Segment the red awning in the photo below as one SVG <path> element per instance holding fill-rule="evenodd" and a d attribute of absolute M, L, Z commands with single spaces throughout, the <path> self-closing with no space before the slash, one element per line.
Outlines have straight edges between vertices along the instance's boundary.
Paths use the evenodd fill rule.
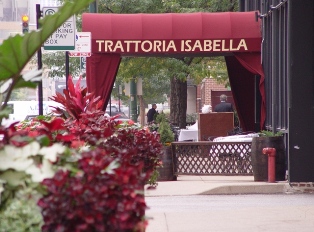
<path fill-rule="evenodd" d="M 83 14 L 82 27 L 83 32 L 92 32 L 92 53 L 117 53 L 123 55 L 129 55 L 138 56 L 151 54 L 158 55 L 173 55 L 178 54 L 183 55 L 200 54 L 204 55 L 207 53 L 223 54 L 239 52 L 259 52 L 261 48 L 261 39 L 260 22 L 255 22 L 255 12 L 224 12 L 220 13 L 179 13 L 157 14 L 103 14 L 87 13 Z"/>
<path fill-rule="evenodd" d="M 266 113 L 264 83 L 264 74 L 260 60 L 261 38 L 261 22 L 255 20 L 255 12 L 224 12 L 222 13 L 195 13 L 143 14 L 97 14 L 87 13 L 83 14 L 82 27 L 84 32 L 92 32 L 92 56 L 87 58 L 86 73 L 88 90 L 105 99 L 105 105 L 107 104 L 119 65 L 122 56 L 212 56 L 221 55 L 226 57 L 228 72 L 233 94 L 242 128 L 246 131 L 255 131 L 254 105 L 255 75 L 260 75 L 260 91 L 262 100 L 260 126 L 264 125 Z"/>

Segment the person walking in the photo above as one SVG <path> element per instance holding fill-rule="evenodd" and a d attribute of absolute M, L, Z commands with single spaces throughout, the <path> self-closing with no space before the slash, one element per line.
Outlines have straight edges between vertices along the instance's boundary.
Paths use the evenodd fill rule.
<path fill-rule="evenodd" d="M 217 112 L 234 112 L 233 108 L 232 103 L 228 103 L 226 102 L 227 100 L 227 96 L 224 94 L 223 93 L 220 97 L 220 103 L 215 106 L 214 111 Z"/>
<path fill-rule="evenodd" d="M 152 108 L 148 110 L 150 111 L 147 112 L 147 123 L 150 123 L 154 121 L 154 117 L 156 113 L 157 115 L 156 107 L 157 109 L 157 105 L 156 104 L 152 104 Z"/>

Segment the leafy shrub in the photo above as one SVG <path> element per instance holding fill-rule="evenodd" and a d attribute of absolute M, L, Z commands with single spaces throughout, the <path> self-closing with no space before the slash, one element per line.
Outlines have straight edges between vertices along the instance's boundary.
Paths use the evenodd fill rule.
<path fill-rule="evenodd" d="M 198 115 L 197 113 L 193 113 L 189 114 L 186 114 L 186 123 L 189 124 L 194 124 L 196 122 Z"/>
<path fill-rule="evenodd" d="M 36 204 L 36 202 L 28 199 L 16 199 L 10 203 L 6 210 L 0 213 L 0 220 L 1 224 L 0 231 L 10 231 L 37 232 L 41 232 L 41 227 L 43 223 L 42 216 L 39 208 Z"/>
<path fill-rule="evenodd" d="M 159 125 L 158 132 L 160 135 L 160 141 L 162 144 L 167 146 L 171 144 L 174 140 L 174 134 L 172 130 L 171 129 L 170 124 L 166 121 L 161 121 Z"/>
<path fill-rule="evenodd" d="M 279 131 L 275 133 L 273 131 L 263 130 L 260 132 L 259 131 L 259 135 L 262 137 L 268 137 L 279 136 L 283 136 L 283 132 Z"/>
<path fill-rule="evenodd" d="M 43 183 L 48 188 L 48 194 L 42 198 L 38 203 L 43 210 L 44 224 L 42 231 L 144 231 L 146 224 L 145 218 L 144 218 L 146 206 L 143 195 L 143 185 L 138 180 L 144 165 L 142 161 L 135 165 L 131 162 L 132 158 L 135 154 L 135 150 L 120 150 L 124 159 L 117 159 L 113 156 L 109 156 L 110 152 L 105 149 L 96 149 L 92 151 L 82 153 L 82 157 L 78 163 L 79 169 L 82 171 L 73 176 L 69 171 L 64 171 L 60 170 L 53 179 L 46 179 Z"/>

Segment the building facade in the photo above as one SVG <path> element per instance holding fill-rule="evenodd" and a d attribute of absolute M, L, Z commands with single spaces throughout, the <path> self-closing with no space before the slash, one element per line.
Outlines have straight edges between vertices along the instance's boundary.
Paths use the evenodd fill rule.
<path fill-rule="evenodd" d="M 314 127 L 314 20 L 314 0 L 240 0 L 240 11 L 250 11 L 257 10 L 256 20 L 262 20 L 262 57 L 261 61 L 263 65 L 265 76 L 265 84 L 267 115 L 265 125 L 267 129 L 275 131 L 282 131 L 285 135 L 288 163 L 289 182 L 314 182 L 314 145 L 313 141 Z"/>

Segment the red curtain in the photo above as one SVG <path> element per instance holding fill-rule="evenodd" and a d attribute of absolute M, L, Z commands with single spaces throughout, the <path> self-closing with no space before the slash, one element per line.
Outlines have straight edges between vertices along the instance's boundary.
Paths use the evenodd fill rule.
<path fill-rule="evenodd" d="M 226 56 L 225 58 L 227 66 L 233 96 L 239 118 L 242 127 L 244 131 L 255 131 L 255 117 L 254 113 L 255 101 L 255 82 L 254 75 L 260 75 L 259 89 L 261 96 L 261 113 L 260 128 L 261 130 L 264 126 L 266 115 L 265 93 L 264 86 L 264 74 L 261 62 L 261 58 L 260 53 L 239 53 L 232 56 Z"/>
<path fill-rule="evenodd" d="M 90 93 L 94 92 L 96 96 L 101 96 L 102 99 L 104 99 L 104 104 L 103 109 L 107 106 L 114 83 L 119 66 L 120 65 L 121 57 L 119 54 L 93 54 L 92 56 L 87 58 L 86 63 L 86 80 L 88 91 Z"/>

